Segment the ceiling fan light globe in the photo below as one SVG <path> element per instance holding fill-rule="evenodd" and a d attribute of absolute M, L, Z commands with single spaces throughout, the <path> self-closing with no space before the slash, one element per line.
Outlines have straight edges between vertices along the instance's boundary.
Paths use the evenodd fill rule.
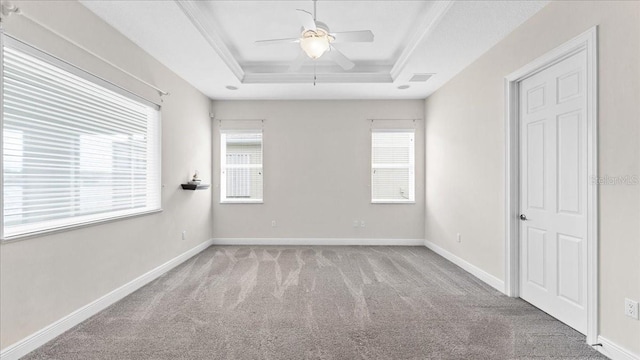
<path fill-rule="evenodd" d="M 303 36 L 300 41 L 300 45 L 303 51 L 312 59 L 316 59 L 320 57 L 328 50 L 330 46 L 330 42 L 328 37 L 325 33 L 320 35 Z"/>

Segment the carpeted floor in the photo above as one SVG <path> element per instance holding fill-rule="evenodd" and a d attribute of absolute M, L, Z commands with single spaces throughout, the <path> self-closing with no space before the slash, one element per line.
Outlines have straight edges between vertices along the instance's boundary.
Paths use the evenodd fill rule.
<path fill-rule="evenodd" d="M 506 297 L 458 267 L 423 247 L 325 247 L 213 246 L 160 278 L 30 354 L 25 359 L 531 359 L 575 359 L 604 358 L 586 344 L 583 336 L 522 300 Z"/>

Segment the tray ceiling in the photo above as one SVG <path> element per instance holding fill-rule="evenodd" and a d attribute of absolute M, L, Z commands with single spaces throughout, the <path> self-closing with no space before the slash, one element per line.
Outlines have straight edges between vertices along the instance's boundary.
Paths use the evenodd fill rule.
<path fill-rule="evenodd" d="M 218 99 L 417 99 L 426 97 L 544 6 L 547 1 L 317 1 L 317 19 L 327 24 L 332 32 L 371 29 L 376 36 L 373 43 L 343 43 L 334 45 L 357 65 L 346 72 L 324 56 L 317 60 L 308 59 L 298 72 L 288 71 L 288 66 L 300 53 L 299 44 L 256 46 L 255 40 L 299 37 L 301 27 L 295 9 L 313 10 L 313 1 L 147 1 L 116 1 L 82 0 L 83 4 L 161 62 L 211 98 Z M 427 81 L 409 82 L 415 74 L 433 74 Z"/>

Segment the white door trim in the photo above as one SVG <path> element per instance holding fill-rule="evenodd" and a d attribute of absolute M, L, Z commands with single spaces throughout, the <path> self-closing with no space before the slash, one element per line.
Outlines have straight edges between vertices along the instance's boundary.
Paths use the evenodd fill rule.
<path fill-rule="evenodd" d="M 518 87 L 519 82 L 581 51 L 586 51 L 587 59 L 586 81 L 587 91 L 587 170 L 589 178 L 587 182 L 588 195 L 587 204 L 587 219 L 588 223 L 587 240 L 587 335 L 587 343 L 593 344 L 597 343 L 598 329 L 598 189 L 596 178 L 598 173 L 597 167 L 598 141 L 597 116 L 598 91 L 597 82 L 597 25 L 505 77 L 504 83 L 505 89 L 505 188 L 505 294 L 512 297 L 519 297 L 519 145 L 519 113 L 518 104 L 519 100 Z"/>

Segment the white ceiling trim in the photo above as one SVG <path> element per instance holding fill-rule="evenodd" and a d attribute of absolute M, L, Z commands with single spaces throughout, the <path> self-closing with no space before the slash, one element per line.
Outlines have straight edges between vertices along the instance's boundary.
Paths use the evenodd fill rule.
<path fill-rule="evenodd" d="M 209 97 L 217 99 L 424 99 L 476 59 L 484 52 L 546 5 L 549 0 L 513 1 L 452 1 L 424 0 L 423 6 L 416 7 L 415 2 L 388 0 L 360 0 L 360 27 L 366 27 L 366 19 L 379 19 L 384 26 L 374 23 L 375 30 L 402 25 L 402 32 L 394 33 L 393 41 L 381 34 L 384 57 L 380 56 L 376 46 L 357 46 L 362 52 L 345 48 L 346 52 L 357 59 L 355 69 L 347 72 L 327 61 L 308 62 L 299 73 L 286 72 L 289 63 L 284 56 L 251 48 L 252 36 L 242 30 L 244 26 L 227 17 L 236 15 L 253 34 L 258 23 L 286 34 L 285 25 L 278 23 L 268 23 L 263 14 L 273 3 L 282 8 L 307 0 L 236 1 L 218 6 L 217 0 L 184 0 L 162 1 L 134 0 L 123 1 L 101 0 L 78 0 L 85 6 Z M 384 1 L 399 7 L 393 9 L 397 17 L 390 17 L 376 3 Z M 334 1 L 332 11 L 350 10 L 350 2 Z M 416 74 L 436 74 L 424 83 L 409 81 Z M 348 24 L 349 17 L 339 14 L 337 19 Z M 317 86 L 312 86 L 314 69 L 317 74 Z M 222 24 L 232 31 L 227 35 Z M 365 3 L 374 4 L 369 11 Z"/>
<path fill-rule="evenodd" d="M 228 67 L 241 84 L 294 83 L 307 83 L 314 78 L 308 74 L 264 73 L 247 73 L 235 58 L 215 29 L 203 16 L 205 12 L 198 8 L 197 2 L 188 0 L 173 0 Z M 426 25 L 416 32 L 405 47 L 398 59 L 394 64 L 389 73 L 346 73 L 324 74 L 318 75 L 318 81 L 325 83 L 392 83 L 397 79 L 404 69 L 412 55 L 420 43 L 431 32 L 453 4 L 453 0 L 435 1 L 419 23 Z"/>
<path fill-rule="evenodd" d="M 317 82 L 322 83 L 391 83 L 394 81 L 388 73 L 341 73 L 333 74 L 329 73 L 325 74 L 316 74 Z M 286 83 L 312 83 L 314 79 L 314 74 L 302 74 L 294 73 L 284 74 L 262 73 L 247 73 L 244 78 L 243 83 L 248 84 Z"/>
<path fill-rule="evenodd" d="M 210 45 L 216 52 L 227 66 L 240 82 L 243 82 L 245 75 L 244 71 L 211 24 L 202 16 L 203 12 L 198 9 L 195 2 L 184 0 L 173 0 Z"/>
<path fill-rule="evenodd" d="M 420 30 L 415 32 L 414 35 L 409 42 L 390 71 L 390 75 L 395 81 L 403 71 L 410 58 L 421 42 L 429 35 L 453 4 L 453 0 L 447 0 L 443 1 L 436 1 L 426 13 L 420 24 L 426 24 Z"/>

